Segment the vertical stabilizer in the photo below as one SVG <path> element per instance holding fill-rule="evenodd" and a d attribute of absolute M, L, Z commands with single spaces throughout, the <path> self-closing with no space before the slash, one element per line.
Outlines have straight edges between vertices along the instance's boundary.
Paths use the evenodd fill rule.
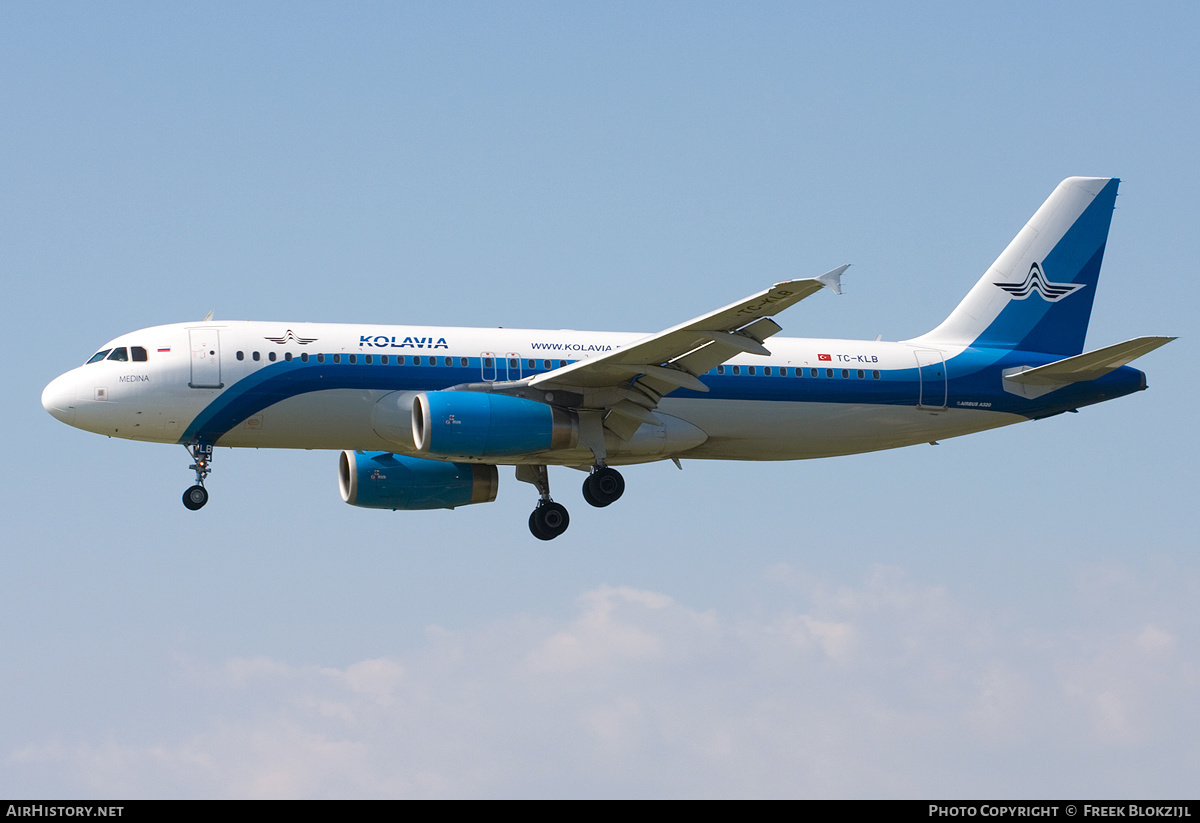
<path fill-rule="evenodd" d="M 918 339 L 925 344 L 972 345 L 1074 355 L 1082 352 L 1119 182 L 1116 178 L 1072 177 L 1061 183 L 942 325 Z"/>

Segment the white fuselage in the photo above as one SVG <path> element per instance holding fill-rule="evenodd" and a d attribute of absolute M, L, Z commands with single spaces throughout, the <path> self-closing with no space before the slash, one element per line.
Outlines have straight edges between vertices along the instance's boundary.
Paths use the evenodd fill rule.
<path fill-rule="evenodd" d="M 388 397 L 401 393 L 446 389 L 452 386 L 519 380 L 628 345 L 643 335 L 609 332 L 244 322 L 161 325 L 124 335 L 105 345 L 105 351 L 126 350 L 126 359 L 91 362 L 62 375 L 48 386 L 42 401 L 61 420 L 88 431 L 136 440 L 185 444 L 204 439 L 216 446 L 416 452 L 404 420 L 388 412 Z M 661 426 L 644 426 L 628 441 L 606 432 L 609 462 L 620 464 L 675 457 L 742 460 L 800 459 L 887 449 L 979 431 L 1027 419 L 1021 414 L 992 410 L 992 402 L 947 396 L 945 364 L 962 351 L 904 343 L 774 338 L 770 356 L 740 355 L 702 377 L 710 392 L 679 391 L 663 398 L 656 412 Z M 576 448 L 487 462 L 586 465 L 593 459 L 587 449 Z M 134 349 L 145 351 L 145 359 L 134 359 Z M 936 373 L 920 366 L 935 363 Z"/>

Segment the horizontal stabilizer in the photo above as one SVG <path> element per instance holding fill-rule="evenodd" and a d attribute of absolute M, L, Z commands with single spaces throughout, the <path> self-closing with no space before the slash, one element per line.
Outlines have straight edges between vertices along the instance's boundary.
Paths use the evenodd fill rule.
<path fill-rule="evenodd" d="M 1131 362 L 1135 359 L 1175 339 L 1175 337 L 1152 336 L 1138 338 L 1033 368 L 1022 366 L 1004 370 L 1003 386 L 1005 391 L 1030 399 L 1035 399 L 1070 384 L 1095 380 Z"/>
<path fill-rule="evenodd" d="M 1044 386 L 1058 386 L 1097 379 L 1177 338 L 1160 336 L 1141 337 L 1037 367 L 1004 375 L 1006 380 L 1029 385 Z"/>

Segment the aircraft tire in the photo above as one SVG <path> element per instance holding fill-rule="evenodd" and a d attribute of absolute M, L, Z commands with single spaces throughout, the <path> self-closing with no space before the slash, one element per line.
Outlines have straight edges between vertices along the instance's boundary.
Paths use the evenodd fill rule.
<path fill-rule="evenodd" d="M 598 469 L 588 476 L 584 483 L 583 490 L 583 496 L 590 505 L 597 507 L 605 507 L 610 505 L 621 497 L 625 489 L 625 482 L 621 474 L 616 470 L 606 466 Z"/>
<path fill-rule="evenodd" d="M 565 507 L 560 504 L 549 502 L 539 505 L 531 514 L 529 520 L 529 527 L 532 534 L 539 539 L 546 541 L 551 540 L 564 533 L 569 525 L 569 515 Z"/>
<path fill-rule="evenodd" d="M 199 510 L 208 502 L 209 494 L 203 486 L 195 485 L 186 490 L 183 495 L 183 502 L 186 508 L 193 511 Z"/>
<path fill-rule="evenodd" d="M 594 507 L 602 507 L 606 505 L 605 503 L 596 498 L 592 490 L 591 476 L 588 476 L 585 480 L 582 487 L 582 495 L 587 503 Z"/>

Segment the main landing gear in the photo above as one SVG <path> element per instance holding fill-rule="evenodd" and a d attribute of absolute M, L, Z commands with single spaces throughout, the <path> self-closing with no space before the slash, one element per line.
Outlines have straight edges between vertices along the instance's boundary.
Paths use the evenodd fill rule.
<path fill-rule="evenodd" d="M 547 467 L 543 465 L 517 465 L 516 470 L 517 479 L 534 485 L 538 490 L 540 498 L 536 508 L 529 517 L 529 527 L 532 534 L 540 540 L 552 540 L 565 532 L 569 525 L 569 514 L 563 505 L 553 502 L 550 496 Z M 583 496 L 590 505 L 597 507 L 607 506 L 619 499 L 624 491 L 625 483 L 620 473 L 609 467 L 600 465 L 593 468 L 583 485 Z"/>
<path fill-rule="evenodd" d="M 595 466 L 583 484 L 582 491 L 585 501 L 595 507 L 606 507 L 620 498 L 624 492 L 625 484 L 623 477 L 618 471 L 607 466 Z"/>
<path fill-rule="evenodd" d="M 203 507 L 208 501 L 209 495 L 204 485 L 204 480 L 211 470 L 209 467 L 211 462 L 213 448 L 212 444 L 197 443 L 187 448 L 194 462 L 188 467 L 196 472 L 196 484 L 188 488 L 183 495 L 183 503 L 187 509 L 194 511 Z"/>
<path fill-rule="evenodd" d="M 520 481 L 530 483 L 537 488 L 540 498 L 536 508 L 530 515 L 529 526 L 531 533 L 540 540 L 551 540 L 565 532 L 569 525 L 569 515 L 565 507 L 552 501 L 550 497 L 547 467 L 543 465 L 517 465 L 516 470 L 516 478 Z"/>
<path fill-rule="evenodd" d="M 532 534 L 539 539 L 548 541 L 562 534 L 569 525 L 569 514 L 564 506 L 547 499 L 539 502 L 529 519 L 529 527 Z"/>

